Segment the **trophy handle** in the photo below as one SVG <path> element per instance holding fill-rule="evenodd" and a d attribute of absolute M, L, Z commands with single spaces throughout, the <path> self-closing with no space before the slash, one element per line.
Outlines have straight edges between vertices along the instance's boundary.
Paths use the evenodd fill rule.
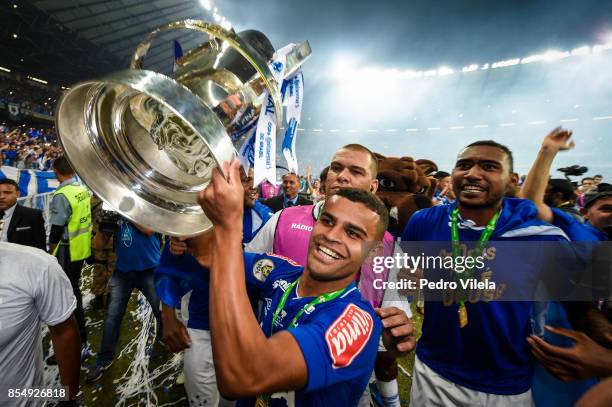
<path fill-rule="evenodd" d="M 282 108 L 280 92 L 279 88 L 269 67 L 267 62 L 247 42 L 242 40 L 233 30 L 227 30 L 220 26 L 200 20 L 187 19 L 174 22 L 161 26 L 156 29 L 149 34 L 146 39 L 137 46 L 130 63 L 130 69 L 143 69 L 144 59 L 150 48 L 153 39 L 162 33 L 173 30 L 180 29 L 188 29 L 197 31 L 208 34 L 213 39 L 218 39 L 226 43 L 233 48 L 245 58 L 259 74 L 264 85 L 272 99 L 276 112 L 282 112 Z M 294 71 L 310 54 L 310 47 L 306 41 L 307 50 L 304 49 L 304 44 L 302 44 L 294 50 L 295 56 L 291 58 Z M 276 122 L 277 132 L 281 127 L 282 114 L 276 114 Z M 296 52 L 299 47 L 300 51 Z"/>

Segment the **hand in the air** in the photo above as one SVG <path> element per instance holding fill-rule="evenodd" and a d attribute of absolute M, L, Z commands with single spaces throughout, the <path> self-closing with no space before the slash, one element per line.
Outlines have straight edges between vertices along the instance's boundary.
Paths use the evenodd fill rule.
<path fill-rule="evenodd" d="M 539 337 L 533 335 L 526 339 L 532 348 L 532 353 L 548 372 L 564 381 L 572 381 L 601 376 L 606 376 L 612 374 L 612 350 L 604 348 L 592 340 L 589 336 L 584 333 L 567 329 L 546 326 L 547 331 L 570 338 L 574 342 L 574 346 L 570 348 L 551 345 Z"/>
<path fill-rule="evenodd" d="M 184 324 L 180 322 L 176 316 L 174 309 L 162 303 L 162 319 L 163 339 L 167 349 L 170 352 L 175 353 L 190 347 L 191 341 L 186 328 Z"/>
<path fill-rule="evenodd" d="M 575 144 L 573 140 L 570 141 L 572 135 L 572 131 L 566 130 L 561 127 L 557 127 L 550 132 L 544 139 L 542 143 L 542 149 L 548 150 L 554 152 L 562 151 L 567 150 L 574 148 Z"/>
<path fill-rule="evenodd" d="M 385 308 L 378 308 L 375 310 L 377 314 L 381 319 L 384 328 L 382 336 L 383 343 L 388 352 L 394 353 L 396 357 L 403 356 L 414 349 L 416 345 L 416 341 L 413 323 L 411 319 L 407 316 L 405 312 L 396 307 L 389 307 Z"/>
<path fill-rule="evenodd" d="M 240 167 L 240 162 L 234 158 L 231 163 L 224 162 L 223 166 L 227 179 L 223 177 L 218 168 L 214 168 L 211 180 L 208 186 L 199 194 L 198 201 L 207 216 L 212 222 L 216 229 L 231 228 L 242 228 L 242 222 L 244 199 L 244 189 L 242 185 L 239 171 Z"/>

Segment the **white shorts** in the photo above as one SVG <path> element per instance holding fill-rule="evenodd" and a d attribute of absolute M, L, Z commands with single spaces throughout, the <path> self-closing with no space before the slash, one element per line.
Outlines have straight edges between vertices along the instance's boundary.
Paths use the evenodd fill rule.
<path fill-rule="evenodd" d="M 187 328 L 191 341 L 191 346 L 184 351 L 184 365 L 183 370 L 185 378 L 185 387 L 190 406 L 232 406 L 236 403 L 224 399 L 220 396 L 217 387 L 213 359 L 211 343 L 211 336 L 209 331 L 196 329 Z"/>
<path fill-rule="evenodd" d="M 413 382 L 411 390 L 411 407 L 434 406 L 438 407 L 458 406 L 481 407 L 531 407 L 535 406 L 532 397 L 531 390 L 521 394 L 515 395 L 498 395 L 481 392 L 464 387 L 454 383 L 442 377 L 422 362 L 415 355 L 415 360 L 413 376 Z"/>

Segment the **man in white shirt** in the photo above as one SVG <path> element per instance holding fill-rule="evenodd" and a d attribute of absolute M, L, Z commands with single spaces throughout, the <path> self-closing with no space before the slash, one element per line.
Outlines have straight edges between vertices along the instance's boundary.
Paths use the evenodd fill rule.
<path fill-rule="evenodd" d="M 80 353 L 80 341 L 78 329 L 73 313 L 76 306 L 76 301 L 69 281 L 55 258 L 39 249 L 10 243 L 0 242 L 0 311 L 0 371 L 2 375 L 0 382 L 3 391 L 10 389 L 25 389 L 43 386 L 43 359 L 41 341 L 41 322 L 48 325 L 58 362 L 62 385 L 69 388 L 68 393 L 70 400 L 75 400 L 79 391 Z M 8 398 L 6 394 L 0 394 L 0 405 L 9 406 L 44 405 L 46 400 L 41 398 Z M 68 402 L 62 404 L 73 405 Z"/>

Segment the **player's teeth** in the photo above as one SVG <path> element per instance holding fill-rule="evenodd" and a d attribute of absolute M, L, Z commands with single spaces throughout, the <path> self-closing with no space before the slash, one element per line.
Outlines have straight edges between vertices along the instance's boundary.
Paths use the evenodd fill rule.
<path fill-rule="evenodd" d="M 325 254 L 335 259 L 337 259 L 338 258 L 334 252 L 329 249 L 322 246 L 320 246 L 319 249 Z"/>

